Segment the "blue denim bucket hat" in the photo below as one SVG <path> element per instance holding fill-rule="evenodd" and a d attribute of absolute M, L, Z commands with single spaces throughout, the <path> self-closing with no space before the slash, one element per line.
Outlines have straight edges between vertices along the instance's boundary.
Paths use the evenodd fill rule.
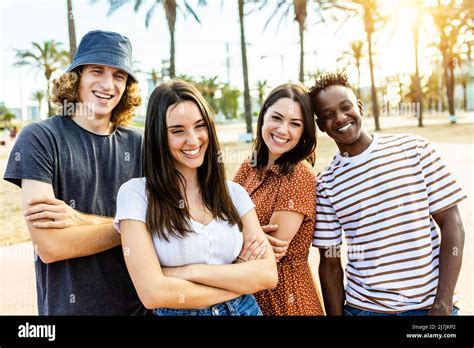
<path fill-rule="evenodd" d="M 82 38 L 72 63 L 65 72 L 69 72 L 79 66 L 91 64 L 103 65 L 116 68 L 122 70 L 128 74 L 133 80 L 137 81 L 132 66 L 132 47 L 128 38 L 117 33 L 113 32 L 98 30 L 89 32 Z"/>

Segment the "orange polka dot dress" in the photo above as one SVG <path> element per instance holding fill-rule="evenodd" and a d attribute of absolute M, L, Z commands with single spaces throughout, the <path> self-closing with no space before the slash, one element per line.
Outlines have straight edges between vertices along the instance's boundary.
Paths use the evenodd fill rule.
<path fill-rule="evenodd" d="M 274 316 L 291 315 L 324 315 L 320 296 L 310 270 L 308 260 L 309 252 L 312 242 L 316 211 L 316 176 L 314 171 L 306 161 L 299 162 L 291 175 L 281 176 L 278 172 L 279 168 L 276 164 L 268 170 L 263 167 L 251 167 L 248 160 L 240 166 L 234 180 L 246 189 L 255 205 L 259 221 L 262 226 L 269 224 L 273 213 L 277 211 L 290 211 L 302 213 L 305 217 L 300 227 L 289 246 L 286 254 L 277 264 L 279 279 L 276 289 L 262 291 L 255 294 L 258 303 L 264 315 Z"/>

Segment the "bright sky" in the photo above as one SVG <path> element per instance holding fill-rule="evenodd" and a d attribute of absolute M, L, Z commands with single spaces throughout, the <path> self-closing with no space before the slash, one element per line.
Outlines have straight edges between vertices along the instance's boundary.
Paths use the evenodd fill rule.
<path fill-rule="evenodd" d="M 30 49 L 32 41 L 40 42 L 51 39 L 63 42 L 65 48 L 69 48 L 66 9 L 66 0 L 0 0 L 0 101 L 12 108 L 36 104 L 30 97 L 34 90 L 45 89 L 45 79 L 41 73 L 26 67 L 19 69 L 13 67 L 15 49 Z M 177 73 L 200 77 L 218 76 L 219 81 L 228 82 L 226 43 L 229 43 L 230 69 L 230 83 L 243 90 L 237 1 L 208 0 L 208 6 L 197 7 L 197 0 L 187 0 L 193 6 L 201 19 L 201 26 L 189 15 L 186 20 L 178 13 L 176 32 L 176 63 Z M 110 16 L 106 16 L 108 9 L 108 1 L 100 0 L 93 4 L 88 0 L 73 0 L 77 41 L 90 30 L 101 29 L 120 32 L 131 40 L 135 56 L 141 70 L 160 69 L 162 59 L 169 59 L 169 34 L 162 6 L 158 5 L 148 30 L 144 24 L 145 13 L 149 6 L 146 2 L 139 13 L 135 13 L 131 4 L 127 4 Z M 283 82 L 297 80 L 299 62 L 298 29 L 292 11 L 276 33 L 279 17 L 275 18 L 264 32 L 264 25 L 274 7 L 270 6 L 266 11 L 254 12 L 246 18 L 247 49 L 251 88 L 259 80 L 268 80 L 269 86 L 273 87 Z M 339 28 L 339 24 L 317 24 L 319 17 L 310 1 L 305 40 L 305 71 L 318 70 L 333 71 L 337 68 L 336 60 L 353 40 L 365 40 L 365 33 L 360 19 L 351 19 Z M 392 20 L 394 25 L 382 31 L 376 43 L 376 79 L 399 73 L 410 73 L 414 71 L 413 43 L 410 34 L 410 12 L 405 10 L 398 13 L 393 12 Z M 422 50 L 420 54 L 421 73 L 430 72 L 429 59 L 434 51 Z M 370 82 L 368 64 L 364 63 L 362 71 L 362 86 L 368 86 Z M 421 46 L 425 47 L 429 35 L 435 35 L 434 30 L 424 30 L 421 36 Z M 147 91 L 146 77 L 141 75 L 142 90 Z M 395 8 L 399 1 L 387 0 L 387 4 Z M 355 83 L 355 69 L 348 72 Z"/>

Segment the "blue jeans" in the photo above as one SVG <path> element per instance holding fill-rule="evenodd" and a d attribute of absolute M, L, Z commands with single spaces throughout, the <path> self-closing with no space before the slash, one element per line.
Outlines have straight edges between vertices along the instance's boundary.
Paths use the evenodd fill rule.
<path fill-rule="evenodd" d="M 208 307 L 200 309 L 183 309 L 161 308 L 157 308 L 153 310 L 153 314 L 157 316 L 262 316 L 262 313 L 253 295 L 243 295 L 234 299 Z"/>
<path fill-rule="evenodd" d="M 412 310 L 396 313 L 383 313 L 364 310 L 347 305 L 344 305 L 344 315 L 347 316 L 426 316 L 429 311 L 426 309 L 420 309 Z M 454 306 L 451 313 L 452 316 L 458 316 L 458 308 Z"/>

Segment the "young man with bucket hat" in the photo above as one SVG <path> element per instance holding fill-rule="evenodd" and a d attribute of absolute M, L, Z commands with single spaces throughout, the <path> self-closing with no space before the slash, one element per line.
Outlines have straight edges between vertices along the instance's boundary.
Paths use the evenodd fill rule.
<path fill-rule="evenodd" d="M 91 31 L 82 38 L 73 61 L 65 73 L 53 82 L 52 101 L 60 106 L 59 115 L 29 125 L 23 128 L 10 155 L 4 178 L 22 188 L 21 196 L 23 213 L 35 250 L 35 263 L 38 311 L 40 315 L 141 315 L 146 313 L 137 295 L 127 271 L 120 243 L 120 237 L 113 227 L 117 193 L 120 186 L 129 179 L 141 176 L 141 155 L 142 133 L 135 129 L 125 127 L 131 120 L 135 110 L 141 103 L 137 83 L 131 63 L 132 49 L 129 39 L 117 33 L 102 31 Z"/>

